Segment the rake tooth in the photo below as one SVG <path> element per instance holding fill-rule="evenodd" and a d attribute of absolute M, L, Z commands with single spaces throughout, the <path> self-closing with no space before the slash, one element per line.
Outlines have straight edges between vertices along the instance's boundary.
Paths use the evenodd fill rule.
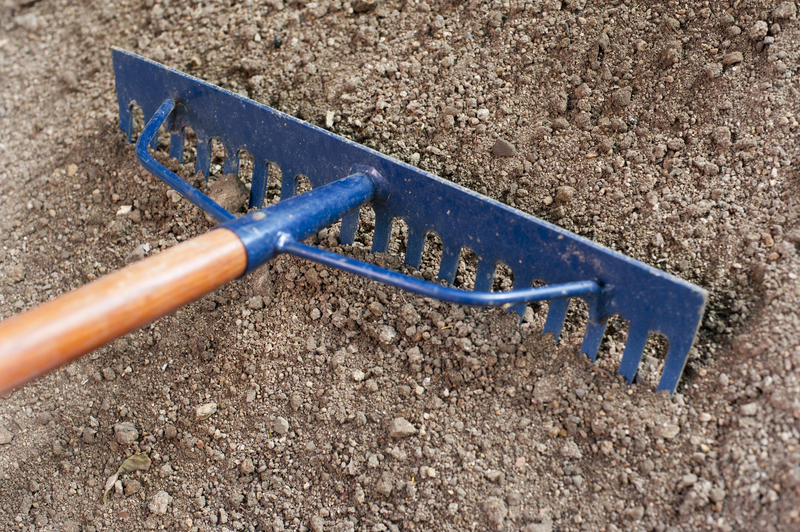
<path fill-rule="evenodd" d="M 461 248 L 443 245 L 442 257 L 439 271 L 438 278 L 445 281 L 450 284 L 452 284 L 457 271 L 461 253 Z"/>
<path fill-rule="evenodd" d="M 413 268 L 419 269 L 426 240 L 425 231 L 419 229 L 413 224 L 409 224 L 407 244 L 404 262 Z"/>
<path fill-rule="evenodd" d="M 210 143 L 210 139 L 206 138 L 201 138 L 197 137 L 196 154 L 196 160 L 195 173 L 199 171 L 203 173 L 207 180 L 209 176 L 210 162 L 211 158 Z"/>
<path fill-rule="evenodd" d="M 595 361 L 604 335 L 607 324 L 607 320 L 603 319 L 598 322 L 594 322 L 590 319 L 587 324 L 587 325 L 580 352 L 586 355 L 590 360 Z"/>
<path fill-rule="evenodd" d="M 121 108 L 120 113 L 120 127 L 127 137 L 128 143 L 132 142 L 133 118 L 133 114 L 131 111 L 130 106 L 124 113 Z"/>
<path fill-rule="evenodd" d="M 223 167 L 223 174 L 237 174 L 239 166 L 239 153 L 230 149 L 226 145 L 225 150 L 226 156 L 224 160 Z"/>
<path fill-rule="evenodd" d="M 384 211 L 378 211 L 376 208 L 375 217 L 375 228 L 373 236 L 372 253 L 384 253 L 387 251 L 392 227 L 392 218 Z"/>
<path fill-rule="evenodd" d="M 626 344 L 618 371 L 618 373 L 624 376 L 628 383 L 631 383 L 636 375 L 647 340 L 649 329 L 646 322 L 642 323 L 632 320 L 629 326 Z"/>
<path fill-rule="evenodd" d="M 251 190 L 249 204 L 249 208 L 263 208 L 266 193 L 269 168 L 267 161 L 261 159 L 254 162 L 251 186 Z"/>
<path fill-rule="evenodd" d="M 179 163 L 183 163 L 184 143 L 184 130 L 182 129 L 177 132 L 172 132 L 170 136 L 170 142 L 169 157 L 176 159 Z"/>
<path fill-rule="evenodd" d="M 528 287 L 532 286 L 534 279 L 532 274 L 527 272 L 520 273 L 516 273 L 513 282 L 512 288 L 523 287 Z M 520 321 L 523 317 L 527 307 L 527 303 L 520 303 L 511 307 L 510 311 L 517 313 L 520 317 Z"/>
<path fill-rule="evenodd" d="M 359 208 L 342 217 L 339 238 L 340 243 L 344 245 L 351 245 L 354 241 L 358 226 L 359 220 Z"/>
<path fill-rule="evenodd" d="M 549 303 L 549 310 L 543 330 L 543 336 L 549 333 L 553 334 L 556 344 L 558 344 L 560 335 L 569 305 L 569 298 L 552 299 Z"/>
<path fill-rule="evenodd" d="M 476 278 L 474 288 L 475 291 L 480 291 L 487 292 L 491 290 L 496 267 L 495 261 L 486 259 L 479 259 L 479 260 L 476 272 Z"/>
<path fill-rule="evenodd" d="M 288 199 L 295 195 L 296 189 L 295 185 L 296 181 L 293 175 L 287 172 L 283 172 L 283 169 L 281 168 L 282 173 L 281 176 L 281 201 Z"/>
<path fill-rule="evenodd" d="M 693 331 L 690 330 L 690 334 L 685 335 L 673 334 L 668 338 L 669 345 L 662 373 L 657 389 L 658 391 L 667 390 L 670 394 L 674 393 L 687 360 L 689 351 L 692 345 L 694 338 Z"/>

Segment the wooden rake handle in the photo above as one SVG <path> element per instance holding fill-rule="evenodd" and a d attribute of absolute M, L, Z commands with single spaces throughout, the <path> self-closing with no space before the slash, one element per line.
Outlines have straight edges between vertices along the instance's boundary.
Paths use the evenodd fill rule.
<path fill-rule="evenodd" d="M 146 324 L 212 291 L 223 284 L 243 274 L 247 266 L 247 253 L 240 239 L 229 229 L 217 229 L 117 271 L 42 305 L 0 323 L 0 396 L 33 379 L 81 356 L 119 336 Z"/>

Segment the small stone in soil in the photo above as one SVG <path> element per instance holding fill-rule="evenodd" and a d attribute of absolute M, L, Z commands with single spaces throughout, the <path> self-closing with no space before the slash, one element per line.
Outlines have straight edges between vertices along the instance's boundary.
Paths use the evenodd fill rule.
<path fill-rule="evenodd" d="M 405 419 L 400 417 L 392 420 L 389 425 L 388 432 L 390 439 L 402 439 L 413 435 L 417 433 L 417 429 L 409 422 Z"/>
<path fill-rule="evenodd" d="M 132 479 L 126 482 L 124 486 L 124 495 L 129 496 L 139 492 L 142 486 L 138 480 Z"/>
<path fill-rule="evenodd" d="M 278 434 L 282 436 L 287 434 L 289 430 L 289 422 L 285 418 L 278 416 L 273 420 L 272 425 L 272 430 Z"/>
<path fill-rule="evenodd" d="M 498 157 L 513 157 L 516 153 L 516 149 L 514 145 L 510 142 L 504 139 L 498 138 L 495 143 L 492 149 L 492 154 Z"/>
<path fill-rule="evenodd" d="M 575 188 L 568 186 L 559 186 L 556 192 L 555 199 L 556 204 L 564 205 L 570 202 L 573 198 L 576 192 Z"/>
<path fill-rule="evenodd" d="M 498 484 L 502 484 L 504 480 L 505 476 L 503 472 L 498 470 L 490 469 L 485 472 L 485 477 L 491 482 Z"/>
<path fill-rule="evenodd" d="M 312 532 L 324 532 L 324 519 L 320 516 L 315 516 L 311 518 L 310 524 L 310 528 Z"/>
<path fill-rule="evenodd" d="M 672 423 L 667 422 L 656 428 L 656 436 L 665 439 L 670 440 L 674 438 L 679 434 L 680 430 L 679 425 Z"/>
<path fill-rule="evenodd" d="M 248 301 L 248 307 L 252 310 L 260 310 L 264 307 L 263 298 L 260 296 L 252 296 Z"/>
<path fill-rule="evenodd" d="M 730 67 L 738 64 L 743 61 L 743 56 L 742 52 L 735 51 L 727 54 L 722 58 L 722 64 L 726 67 Z"/>
<path fill-rule="evenodd" d="M 481 505 L 481 507 L 486 516 L 488 521 L 493 528 L 497 530 L 501 529 L 508 513 L 508 509 L 504 501 L 497 497 L 488 497 Z"/>
<path fill-rule="evenodd" d="M 166 514 L 167 510 L 173 499 L 167 492 L 162 490 L 157 492 L 151 501 L 148 505 L 150 512 L 157 515 L 162 515 Z"/>
<path fill-rule="evenodd" d="M 213 415 L 217 410 L 217 404 L 214 402 L 210 402 L 199 406 L 195 408 L 195 416 L 197 420 L 201 421 L 207 419 Z"/>
<path fill-rule="evenodd" d="M 209 184 L 209 196 L 217 202 L 220 206 L 233 213 L 240 212 L 244 210 L 248 194 L 247 190 L 239 179 L 237 175 L 233 174 L 224 174 Z"/>
<path fill-rule="evenodd" d="M 612 95 L 612 102 L 615 107 L 620 108 L 625 108 L 629 106 L 631 102 L 632 92 L 631 87 L 624 87 L 615 91 Z"/>
<path fill-rule="evenodd" d="M 794 1 L 783 1 L 778 7 L 773 10 L 772 15 L 774 19 L 782 20 L 792 18 L 797 12 L 797 8 Z"/>
<path fill-rule="evenodd" d="M 383 496 L 388 497 L 392 492 L 394 483 L 392 475 L 388 472 L 383 472 L 379 480 L 376 485 L 376 491 Z"/>
<path fill-rule="evenodd" d="M 253 461 L 249 458 L 245 458 L 240 465 L 240 470 L 243 475 L 248 475 L 253 473 L 255 468 Z"/>
<path fill-rule="evenodd" d="M 117 442 L 122 445 L 128 445 L 138 440 L 139 434 L 135 426 L 132 422 L 123 422 L 115 424 L 114 428 L 114 434 Z"/>

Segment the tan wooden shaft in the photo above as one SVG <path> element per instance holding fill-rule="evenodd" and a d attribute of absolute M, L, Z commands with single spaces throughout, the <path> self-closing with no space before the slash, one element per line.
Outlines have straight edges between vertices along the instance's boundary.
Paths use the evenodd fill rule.
<path fill-rule="evenodd" d="M 247 258 L 245 247 L 234 233 L 226 229 L 217 229 L 115 272 L 24 313 L 0 322 L 0 397 L 19 386 L 167 313 L 212 291 L 224 283 L 241 275 L 246 270 Z"/>

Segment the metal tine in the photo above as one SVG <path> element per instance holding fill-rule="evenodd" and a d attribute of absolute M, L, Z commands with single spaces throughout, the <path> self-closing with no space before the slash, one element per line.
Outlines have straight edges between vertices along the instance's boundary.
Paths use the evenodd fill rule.
<path fill-rule="evenodd" d="M 392 219 L 384 209 L 375 209 L 375 227 L 373 236 L 372 253 L 385 253 L 388 249 L 389 240 L 391 235 L 392 223 Z"/>
<path fill-rule="evenodd" d="M 185 131 L 183 128 L 177 132 L 171 132 L 170 139 L 169 157 L 176 159 L 179 164 L 183 162 L 185 136 Z"/>
<path fill-rule="evenodd" d="M 412 267 L 412 268 L 419 269 L 426 241 L 426 232 L 418 228 L 412 224 L 408 224 L 408 236 L 405 256 L 404 259 L 405 264 Z"/>
<path fill-rule="evenodd" d="M 607 325 L 607 319 L 603 319 L 598 322 L 593 321 L 591 315 L 586 327 L 586 329 L 580 351 L 580 352 L 586 355 L 591 361 L 595 362 Z"/>
<path fill-rule="evenodd" d="M 360 209 L 356 209 L 342 217 L 339 238 L 340 243 L 344 245 L 349 245 L 353 244 L 358 227 L 359 221 L 359 215 Z"/>
<path fill-rule="evenodd" d="M 210 168 L 211 154 L 211 142 L 209 138 L 202 138 L 197 136 L 195 173 L 199 171 L 202 172 L 206 179 L 208 180 Z"/>
<path fill-rule="evenodd" d="M 248 208 L 263 208 L 267 189 L 269 171 L 269 163 L 264 159 L 254 160 L 251 186 L 251 190 Z"/>
<path fill-rule="evenodd" d="M 566 315 L 569 306 L 570 298 L 562 298 L 549 301 L 549 308 L 542 335 L 545 335 L 549 333 L 553 334 L 556 344 L 558 344 Z"/>
<path fill-rule="evenodd" d="M 126 135 L 129 143 L 132 142 L 133 124 L 133 105 L 131 102 L 128 106 L 128 112 L 120 114 L 120 128 Z"/>
<path fill-rule="evenodd" d="M 280 201 L 286 200 L 295 195 L 296 189 L 296 182 L 295 177 L 287 173 L 282 172 L 281 177 L 281 186 Z M 275 163 L 278 168 L 281 167 Z"/>
<path fill-rule="evenodd" d="M 662 372 L 657 389 L 659 391 L 667 390 L 670 394 L 674 393 L 682 373 L 688 357 L 688 353 L 694 340 L 694 331 L 689 330 L 688 334 L 672 334 L 667 339 L 669 345 Z"/>
<path fill-rule="evenodd" d="M 224 145 L 225 155 L 223 162 L 223 174 L 238 174 L 239 162 L 239 151 L 235 151 L 231 149 L 226 145 Z"/>
<path fill-rule="evenodd" d="M 632 320 L 629 325 L 626 343 L 621 362 L 618 371 L 619 374 L 623 375 L 628 383 L 632 383 L 636 375 L 647 340 L 649 328 L 647 323 Z"/>
<path fill-rule="evenodd" d="M 456 274 L 461 254 L 461 247 L 454 247 L 443 244 L 442 258 L 441 260 L 438 278 L 445 281 L 449 284 L 452 284 Z"/>
<path fill-rule="evenodd" d="M 512 289 L 519 287 L 529 287 L 533 285 L 534 279 L 532 273 L 527 273 L 519 274 L 515 272 L 514 275 L 514 279 Z M 520 304 L 513 305 L 510 310 L 518 314 L 522 318 L 527 307 L 527 303 L 518 303 Z"/>
<path fill-rule="evenodd" d="M 496 261 L 483 258 L 479 258 L 476 274 L 476 278 L 474 286 L 474 290 L 477 291 L 487 292 L 491 290 L 496 268 Z"/>
<path fill-rule="evenodd" d="M 305 175 L 301 168 L 298 168 L 297 162 L 287 161 L 277 161 L 273 159 L 272 162 L 281 170 L 281 201 L 291 198 L 297 194 L 297 179 L 299 175 Z"/>

